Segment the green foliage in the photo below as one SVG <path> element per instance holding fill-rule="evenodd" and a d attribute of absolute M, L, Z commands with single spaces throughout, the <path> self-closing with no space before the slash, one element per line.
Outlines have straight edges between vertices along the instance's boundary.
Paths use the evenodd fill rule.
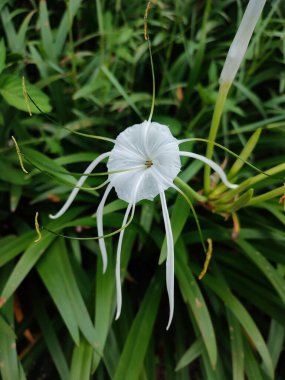
<path fill-rule="evenodd" d="M 21 380 L 25 378 L 147 380 L 162 378 L 169 380 L 232 380 L 283 379 L 285 320 L 284 208 L 278 199 L 284 195 L 285 159 L 285 114 L 284 35 L 285 7 L 282 1 L 268 2 L 251 41 L 246 57 L 226 100 L 216 142 L 240 155 L 238 159 L 218 147 L 214 147 L 214 160 L 224 166 L 230 180 L 239 184 L 238 189 L 228 190 L 213 174 L 210 193 L 203 191 L 203 164 L 186 158 L 182 159 L 183 171 L 175 182 L 193 203 L 205 238 L 213 239 L 213 254 L 206 276 L 199 281 L 205 258 L 195 218 L 184 199 L 170 190 L 166 192 L 175 243 L 175 314 L 170 330 L 165 332 L 168 310 L 164 273 L 166 250 L 164 226 L 159 202 L 142 201 L 137 207 L 133 222 L 125 231 L 122 252 L 121 273 L 123 292 L 123 306 L 121 318 L 115 322 L 115 257 L 117 236 L 106 239 L 109 259 L 107 271 L 103 274 L 99 247 L 96 240 L 78 241 L 60 238 L 45 229 L 39 242 L 34 226 L 35 212 L 40 213 L 40 224 L 56 232 L 78 237 L 95 236 L 96 212 L 102 190 L 90 190 L 105 181 L 105 176 L 90 176 L 69 211 L 60 219 L 52 221 L 48 218 L 66 198 L 89 162 L 112 147 L 110 141 L 95 140 L 71 132 L 114 138 L 127 127 L 148 118 L 151 106 L 152 82 L 148 47 L 143 36 L 145 3 L 70 0 L 63 2 L 25 2 L 0 0 L 1 25 L 0 56 L 0 220 L 0 371 L 2 380 Z M 204 1 L 157 1 L 148 14 L 148 32 L 151 40 L 156 81 L 156 96 L 153 120 L 167 124 L 177 138 L 207 138 L 218 93 L 218 79 L 226 54 L 244 10 L 245 2 L 222 1 L 213 3 Z M 104 231 L 109 233 L 121 227 L 126 204 L 112 193 L 104 210 Z M 204 155 L 207 142 L 192 140 L 184 148 Z M 39 108 L 29 101 L 33 117 L 29 117 L 22 87 L 24 75 L 27 91 Z M 22 172 L 11 136 L 18 142 L 27 174 Z M 262 173 L 245 164 L 245 159 L 254 164 Z M 105 166 L 100 164 L 99 172 L 106 172 Z"/>

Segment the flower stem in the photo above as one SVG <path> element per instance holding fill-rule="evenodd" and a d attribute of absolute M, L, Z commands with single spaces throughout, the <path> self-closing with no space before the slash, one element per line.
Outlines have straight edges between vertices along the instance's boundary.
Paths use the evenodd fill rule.
<path fill-rule="evenodd" d="M 278 197 L 284 193 L 284 186 L 277 188 L 266 193 L 255 197 L 250 200 L 248 204 L 248 206 L 253 206 L 257 204 L 268 200 L 274 198 Z"/>
<path fill-rule="evenodd" d="M 221 116 L 223 111 L 226 98 L 230 87 L 230 83 L 224 83 L 220 85 L 218 96 L 216 102 L 213 116 L 210 128 L 209 138 L 210 142 L 207 144 L 206 157 L 209 159 L 211 159 L 213 152 L 214 144 L 220 122 Z M 204 188 L 206 195 L 211 191 L 210 184 L 210 168 L 207 166 L 205 166 L 204 175 Z"/>
<path fill-rule="evenodd" d="M 207 201 L 207 198 L 204 196 L 198 193 L 194 190 L 185 182 L 180 178 L 178 177 L 176 177 L 174 181 L 174 184 L 180 189 L 187 194 L 189 198 L 199 202 L 203 202 L 203 203 Z"/>

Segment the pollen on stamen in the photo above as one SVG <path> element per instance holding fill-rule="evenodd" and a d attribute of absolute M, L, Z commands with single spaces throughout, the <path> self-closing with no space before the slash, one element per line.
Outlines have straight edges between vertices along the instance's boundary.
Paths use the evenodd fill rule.
<path fill-rule="evenodd" d="M 150 168 L 153 164 L 152 160 L 146 160 L 145 164 L 147 168 Z"/>

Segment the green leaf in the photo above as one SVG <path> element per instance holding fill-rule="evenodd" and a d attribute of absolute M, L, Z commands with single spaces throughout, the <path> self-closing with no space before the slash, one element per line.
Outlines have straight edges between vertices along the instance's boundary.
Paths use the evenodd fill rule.
<path fill-rule="evenodd" d="M 285 281 L 275 269 L 267 260 L 267 259 L 263 257 L 261 253 L 245 240 L 239 237 L 237 240 L 237 244 L 242 248 L 242 252 L 254 262 L 256 266 L 260 269 L 275 289 L 279 295 L 285 305 Z"/>
<path fill-rule="evenodd" d="M 0 261 L 0 267 L 4 266 L 4 265 L 15 257 L 27 248 L 27 247 L 31 242 L 33 238 L 36 239 L 36 232 L 34 231 L 31 231 L 24 233 L 20 236 L 18 236 L 10 235 L 8 241 L 7 238 L 8 237 L 0 239 L 1 250 Z"/>
<path fill-rule="evenodd" d="M 70 376 L 69 380 L 90 380 L 91 373 L 91 369 L 93 350 L 92 346 L 84 339 L 81 339 L 79 345 L 74 347 L 71 363 Z"/>
<path fill-rule="evenodd" d="M 39 13 L 39 17 L 41 36 L 44 49 L 47 56 L 50 60 L 55 60 L 55 58 L 53 40 L 52 32 L 50 27 L 48 11 L 46 2 L 45 0 L 41 0 L 40 2 Z"/>
<path fill-rule="evenodd" d="M 248 140 L 246 144 L 241 152 L 239 156 L 242 159 L 236 159 L 229 172 L 228 173 L 228 177 L 229 179 L 235 176 L 240 170 L 244 165 L 246 160 L 247 160 L 253 151 L 259 139 L 262 129 L 258 128 L 252 135 Z"/>
<path fill-rule="evenodd" d="M 213 368 L 215 368 L 217 361 L 217 346 L 215 334 L 213 326 L 209 312 L 203 296 L 189 266 L 182 257 L 182 250 L 186 248 L 180 245 L 177 245 L 177 252 L 180 253 L 175 256 L 175 274 L 178 281 L 184 299 L 190 307 L 202 336 L 203 341 L 209 356 Z"/>
<path fill-rule="evenodd" d="M 203 340 L 201 339 L 197 339 L 189 348 L 183 355 L 178 362 L 177 367 L 176 365 L 175 371 L 178 371 L 192 363 L 192 362 L 200 356 L 203 350 Z"/>
<path fill-rule="evenodd" d="M 233 314 L 228 309 L 227 314 L 230 336 L 231 349 L 232 359 L 232 364 L 233 380 L 244 380 L 244 359 L 243 338 L 242 331 L 239 323 Z"/>
<path fill-rule="evenodd" d="M 32 242 L 17 263 L 12 272 L 4 288 L 2 293 L 2 297 L 6 300 L 11 297 L 14 292 L 25 278 L 47 248 L 52 242 L 56 237 L 56 236 L 49 234 L 43 233 L 40 241 L 36 243 Z"/>
<path fill-rule="evenodd" d="M 13 313 L 13 304 L 11 301 L 7 301 L 1 310 L 1 314 L 4 313 L 5 321 L 3 317 L 0 317 L 0 329 L 1 333 L 0 346 L 0 371 L 2 380 L 25 380 L 26 378 L 21 365 L 18 359 L 16 344 L 16 338 L 14 333 L 8 323 L 13 326 L 14 322 Z"/>
<path fill-rule="evenodd" d="M 130 380 L 139 379 L 139 376 L 142 370 L 144 360 L 153 329 L 155 319 L 158 309 L 164 281 L 163 280 L 162 272 L 160 270 L 155 276 L 148 289 L 138 312 L 132 325 L 126 341 L 113 379 L 116 380 Z"/>
<path fill-rule="evenodd" d="M 102 71 L 113 85 L 124 99 L 125 99 L 128 104 L 134 111 L 139 117 L 142 121 L 143 119 L 143 118 L 140 112 L 131 98 L 126 92 L 122 86 L 111 71 L 105 66 L 101 66 L 101 69 Z"/>
<path fill-rule="evenodd" d="M 16 339 L 16 335 L 12 328 L 11 327 L 0 314 L 0 328 L 1 336 L 5 335 L 6 337 L 14 340 Z"/>
<path fill-rule="evenodd" d="M 103 273 L 103 269 L 101 257 L 98 261 L 96 277 L 95 320 L 95 326 L 98 332 L 98 339 L 100 343 L 100 347 L 103 352 L 113 316 L 114 297 L 115 285 L 115 269 L 113 261 L 113 256 L 109 255 L 108 261 L 108 265 L 107 269 L 105 273 Z M 101 357 L 97 355 L 94 355 L 92 372 L 94 372 L 100 363 Z M 124 254 L 126 252 L 123 250 Z"/>
<path fill-rule="evenodd" d="M 59 340 L 56 334 L 54 326 L 48 316 L 47 310 L 45 309 L 39 294 L 32 290 L 33 306 L 34 312 L 38 323 L 41 329 L 45 341 L 50 354 L 56 367 L 59 374 L 62 380 L 69 379 L 69 371 L 65 356 L 60 345 Z"/>
<path fill-rule="evenodd" d="M 263 360 L 268 374 L 271 380 L 274 378 L 274 373 L 272 359 L 269 352 L 264 340 L 259 330 L 251 316 L 240 302 L 231 292 L 226 283 L 222 280 L 220 275 L 218 280 L 216 275 L 215 279 L 208 274 L 204 277 L 203 281 L 207 287 L 209 286 L 224 302 L 228 309 L 232 312 L 243 327 L 246 332 L 254 344 L 256 348 Z"/>
<path fill-rule="evenodd" d="M 57 32 L 54 44 L 54 48 L 56 56 L 59 56 L 62 52 L 64 45 L 65 42 L 69 32 L 72 28 L 73 20 L 77 13 L 82 2 L 82 0 L 70 0 L 67 4 L 67 9 L 64 14 L 62 18 L 58 29 Z"/>
<path fill-rule="evenodd" d="M 22 87 L 22 79 L 16 75 L 4 75 L 2 74 L 0 78 L 0 93 L 8 104 L 18 109 L 23 111 L 27 111 L 27 105 L 26 105 Z M 35 86 L 26 81 L 26 89 L 28 93 L 38 106 L 43 112 L 50 112 L 51 110 L 50 102 L 48 96 L 42 91 Z M 29 102 L 32 114 L 33 113 L 37 114 L 41 112 L 30 102 Z"/>
<path fill-rule="evenodd" d="M 99 352 L 102 350 L 97 349 L 99 342 L 97 333 L 92 323 L 87 309 L 79 289 L 69 260 L 67 254 L 65 243 L 63 239 L 57 239 L 39 263 L 37 267 L 41 277 L 60 312 L 76 344 L 79 343 L 78 327 L 88 342 Z"/>
<path fill-rule="evenodd" d="M 248 380 L 265 380 L 264 376 L 262 374 L 260 369 L 260 365 L 252 351 L 251 346 L 250 348 L 250 344 L 244 337 L 244 345 L 245 365 L 245 370 L 247 377 Z"/>
<path fill-rule="evenodd" d="M 2 72 L 5 67 L 6 55 L 6 49 L 5 44 L 3 38 L 1 38 L 0 43 L 0 73 Z"/>
<path fill-rule="evenodd" d="M 19 169 L 15 169 L 4 157 L 1 157 L 0 166 L 0 179 L 4 181 L 5 182 L 15 185 L 25 185 L 28 183 L 26 175 Z M 19 167 L 20 169 L 20 164 L 19 163 Z"/>
<path fill-rule="evenodd" d="M 16 209 L 22 196 L 22 192 L 23 188 L 22 186 L 13 185 L 11 186 L 10 201 L 10 208 L 11 212 L 15 212 Z"/>
<path fill-rule="evenodd" d="M 42 235 L 42 239 L 36 243 L 34 238 L 31 238 L 30 243 L 25 251 L 15 266 L 8 280 L 5 285 L 3 290 L 2 297 L 6 300 L 12 295 L 31 270 L 36 263 L 56 237 L 55 235 L 48 233 L 50 232 L 43 231 Z M 66 222 L 71 219 L 77 216 L 81 212 L 81 208 L 77 208 L 70 211 L 59 219 L 52 222 L 48 225 L 48 227 L 55 230 L 60 227 L 64 228 Z M 18 250 L 17 243 L 16 246 L 17 247 L 13 246 L 17 254 L 19 253 Z M 25 240 L 20 243 L 25 244 L 26 240 Z M 34 232 L 36 238 L 36 233 Z M 27 233 L 27 238 L 29 236 Z"/>
<path fill-rule="evenodd" d="M 272 359 L 275 370 L 277 366 L 281 355 L 284 349 L 285 331 L 285 330 L 284 326 L 280 324 L 273 319 L 271 320 L 268 341 L 268 346 L 271 353 Z"/>

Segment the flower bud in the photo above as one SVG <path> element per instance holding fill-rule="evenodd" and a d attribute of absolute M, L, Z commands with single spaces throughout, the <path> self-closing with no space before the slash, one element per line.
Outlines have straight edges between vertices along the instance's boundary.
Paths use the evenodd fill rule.
<path fill-rule="evenodd" d="M 223 67 L 223 69 L 220 78 L 220 84 L 228 84 L 230 85 L 233 81 L 239 68 L 243 58 L 246 52 L 249 42 L 261 13 L 265 4 L 266 0 L 250 0 L 248 4 L 237 32 L 231 45 Z"/>

